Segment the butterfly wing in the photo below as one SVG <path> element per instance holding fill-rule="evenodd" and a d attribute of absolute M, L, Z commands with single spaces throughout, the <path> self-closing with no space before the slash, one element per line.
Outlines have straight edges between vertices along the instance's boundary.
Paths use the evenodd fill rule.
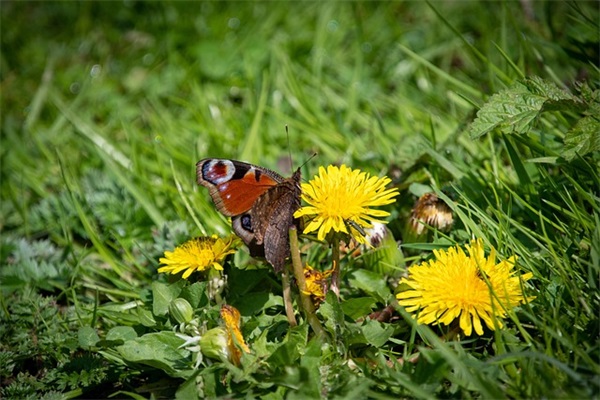
<path fill-rule="evenodd" d="M 288 231 L 294 222 L 293 214 L 300 206 L 301 187 L 300 189 L 301 172 L 299 168 L 288 180 L 273 171 L 246 163 L 233 160 L 208 158 L 197 162 L 197 182 L 209 189 L 212 198 L 219 211 L 226 216 L 232 217 L 232 224 L 234 231 L 247 245 L 253 257 L 263 256 L 278 272 L 282 270 L 286 259 L 290 252 Z"/>
<path fill-rule="evenodd" d="M 251 209 L 259 197 L 278 184 L 284 181 L 284 178 L 272 171 L 246 163 L 233 160 L 208 158 L 197 162 L 197 183 L 207 187 L 218 210 L 226 216 L 233 217 L 244 213 Z"/>
<path fill-rule="evenodd" d="M 259 198 L 252 210 L 252 214 L 254 223 L 254 232 L 256 243 L 264 245 L 264 252 L 266 260 L 273 266 L 276 272 L 280 272 L 284 267 L 286 257 L 290 254 L 289 239 L 289 230 L 295 221 L 293 215 L 300 206 L 300 197 L 301 193 L 300 182 L 301 177 L 300 170 L 297 170 L 292 177 L 286 180 L 270 190 Z M 263 203 L 268 204 L 268 207 L 262 207 Z"/>

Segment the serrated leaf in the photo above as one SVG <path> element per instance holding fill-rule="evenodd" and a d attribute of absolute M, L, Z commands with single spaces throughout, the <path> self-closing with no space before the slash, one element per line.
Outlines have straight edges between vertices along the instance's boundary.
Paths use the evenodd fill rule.
<path fill-rule="evenodd" d="M 590 115 L 587 116 L 581 119 L 570 129 L 565 138 L 565 146 L 561 155 L 563 157 L 568 160 L 572 160 L 576 155 L 583 156 L 589 153 L 600 150 L 600 121 L 597 116 L 600 115 L 600 105 L 595 105 L 591 110 Z"/>
<path fill-rule="evenodd" d="M 551 82 L 545 80 L 537 76 L 533 76 L 524 80 L 524 84 L 525 84 L 532 94 L 538 95 L 546 98 L 550 101 L 563 101 L 565 100 L 576 101 L 576 99 L 572 94 L 565 90 L 560 88 L 555 84 Z"/>
<path fill-rule="evenodd" d="M 582 103 L 576 97 L 552 83 L 537 77 L 533 77 L 522 82 L 517 82 L 513 86 L 494 95 L 485 103 L 477 113 L 477 117 L 469 127 L 468 131 L 471 138 L 475 139 L 495 129 L 500 129 L 501 132 L 522 134 L 527 132 L 541 113 L 548 110 L 566 110 L 581 109 Z"/>

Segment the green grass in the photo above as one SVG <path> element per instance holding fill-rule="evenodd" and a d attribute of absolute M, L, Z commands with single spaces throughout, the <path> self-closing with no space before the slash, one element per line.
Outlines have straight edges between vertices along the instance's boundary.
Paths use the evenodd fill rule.
<path fill-rule="evenodd" d="M 600 391 L 600 187 L 599 12 L 596 2 L 345 2 L 286 4 L 275 2 L 80 2 L 5 2 L 1 4 L 0 280 L 2 287 L 0 322 L 0 397 L 7 398 L 179 397 L 356 398 L 597 398 Z M 283 307 L 281 278 L 241 250 L 227 266 L 226 302 L 241 310 L 244 336 L 252 351 L 238 365 L 206 358 L 194 370 L 194 355 L 171 333 L 178 328 L 168 304 L 175 298 L 185 298 L 207 329 L 220 325 L 219 308 L 206 297 L 206 281 L 185 283 L 157 273 L 160 256 L 193 236 L 229 233 L 230 223 L 217 212 L 205 189 L 195 184 L 195 162 L 206 157 L 240 158 L 290 175 L 289 152 L 295 168 L 317 153 L 302 169 L 308 181 L 323 166 L 339 162 L 378 176 L 389 175 L 401 194 L 390 210 L 389 226 L 401 247 L 407 267 L 431 256 L 431 249 L 480 238 L 504 259 L 516 254 L 518 273 L 534 273 L 524 290 L 535 299 L 511 313 L 504 328 L 476 337 L 451 337 L 446 326 L 419 326 L 400 308 L 391 322 L 364 321 L 360 318 L 389 304 L 399 276 L 385 277 L 365 257 L 343 259 L 342 302 L 329 295 L 317 313 L 327 335 L 317 338 L 299 313 L 299 326 L 289 327 Z M 451 206 L 455 221 L 451 231 L 413 238 L 404 230 L 414 202 L 423 191 L 435 191 Z M 327 248 L 303 239 L 303 258 L 318 267 L 332 263 Z"/>

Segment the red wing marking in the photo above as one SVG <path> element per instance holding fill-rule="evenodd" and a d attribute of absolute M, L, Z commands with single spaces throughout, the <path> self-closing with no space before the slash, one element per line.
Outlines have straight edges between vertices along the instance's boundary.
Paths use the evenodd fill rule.
<path fill-rule="evenodd" d="M 234 179 L 216 186 L 220 199 L 214 199 L 217 206 L 224 209 L 228 215 L 234 216 L 239 215 L 250 210 L 258 198 L 268 190 L 278 184 L 275 180 L 264 174 L 259 174 L 259 180 L 257 183 L 254 171 L 250 171 L 240 179 Z"/>

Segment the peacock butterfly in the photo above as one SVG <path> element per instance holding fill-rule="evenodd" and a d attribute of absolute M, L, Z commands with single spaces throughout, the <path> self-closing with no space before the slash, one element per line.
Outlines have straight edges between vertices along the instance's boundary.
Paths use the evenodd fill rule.
<path fill-rule="evenodd" d="M 199 161 L 196 166 L 197 176 L 197 183 L 208 188 L 211 196 L 218 210 L 224 215 L 232 218 L 233 231 L 247 244 L 252 257 L 265 257 L 277 272 L 281 271 L 290 252 L 288 230 L 296 222 L 292 214 L 300 207 L 301 186 L 300 188 L 301 172 L 299 167 L 290 178 L 285 178 L 271 170 L 236 160 L 208 158 Z"/>

